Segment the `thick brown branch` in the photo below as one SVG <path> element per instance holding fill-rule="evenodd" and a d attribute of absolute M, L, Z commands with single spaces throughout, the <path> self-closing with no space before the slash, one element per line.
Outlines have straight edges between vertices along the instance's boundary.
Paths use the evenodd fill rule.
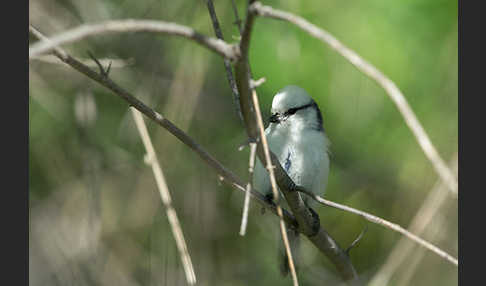
<path fill-rule="evenodd" d="M 336 267 L 344 280 L 358 281 L 358 276 L 348 257 L 329 234 L 320 226 L 316 232 L 315 225 L 315 219 L 305 205 L 299 193 L 295 191 L 296 185 L 286 173 L 273 153 L 271 153 L 272 160 L 271 165 L 275 166 L 274 172 L 278 186 L 282 192 L 298 223 L 300 232 L 307 236 L 312 243 L 327 256 Z M 249 48 L 252 28 L 254 20 L 254 14 L 248 10 L 243 30 L 240 46 L 241 58 L 235 63 L 235 70 L 236 80 L 240 96 L 240 102 L 246 129 L 249 138 L 253 140 L 258 138 L 257 121 L 256 122 L 251 96 L 251 80 L 249 72 L 250 68 L 249 63 Z M 266 162 L 263 146 L 259 139 L 257 154 L 261 162 Z"/>

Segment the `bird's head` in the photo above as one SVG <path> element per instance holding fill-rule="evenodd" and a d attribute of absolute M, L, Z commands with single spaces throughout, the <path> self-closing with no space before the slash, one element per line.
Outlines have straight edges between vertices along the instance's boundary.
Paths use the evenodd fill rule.
<path fill-rule="evenodd" d="M 323 131 L 323 124 L 321 112 L 315 101 L 309 96 L 305 90 L 297 86 L 289 85 L 280 90 L 273 98 L 271 112 L 270 123 L 278 126 L 294 128 L 311 128 L 319 131 Z"/>

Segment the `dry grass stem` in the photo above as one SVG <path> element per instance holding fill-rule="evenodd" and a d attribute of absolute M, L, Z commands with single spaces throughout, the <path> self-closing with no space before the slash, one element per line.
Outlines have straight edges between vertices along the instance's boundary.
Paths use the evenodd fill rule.
<path fill-rule="evenodd" d="M 193 266 L 179 221 L 175 210 L 172 205 L 171 196 L 163 173 L 158 160 L 141 113 L 131 106 L 131 111 L 142 141 L 146 150 L 147 162 L 152 168 L 157 185 L 161 198 L 166 210 L 166 212 L 179 253 L 188 284 L 193 285 L 196 283 L 196 278 Z"/>
<path fill-rule="evenodd" d="M 258 127 L 263 148 L 265 154 L 266 164 L 266 169 L 268 170 L 273 194 L 274 200 L 277 206 L 277 213 L 280 219 L 280 229 L 281 233 L 288 259 L 289 266 L 294 286 L 298 286 L 298 281 L 293 260 L 286 229 L 285 224 L 283 217 L 282 210 L 279 203 L 279 192 L 278 190 L 274 172 L 274 166 L 273 166 L 267 141 L 264 130 L 263 122 L 260 109 L 259 104 L 258 98 L 254 89 L 252 91 L 252 98 L 254 106 L 256 120 Z"/>
<path fill-rule="evenodd" d="M 244 205 L 241 224 L 240 229 L 240 236 L 244 236 L 246 232 L 246 228 L 247 224 L 249 207 L 250 201 L 251 187 L 252 189 L 251 183 L 253 179 L 253 175 L 256 155 L 256 147 L 257 147 L 256 143 L 250 143 L 249 167 L 249 182 L 247 183 L 245 196 Z"/>

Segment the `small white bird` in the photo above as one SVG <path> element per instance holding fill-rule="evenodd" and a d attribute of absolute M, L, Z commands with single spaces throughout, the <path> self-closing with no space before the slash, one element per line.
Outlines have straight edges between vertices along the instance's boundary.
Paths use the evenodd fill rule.
<path fill-rule="evenodd" d="M 270 122 L 265 132 L 270 150 L 278 157 L 280 163 L 295 184 L 304 188 L 317 195 L 323 195 L 327 183 L 329 171 L 329 141 L 324 131 L 322 116 L 319 108 L 315 101 L 309 96 L 305 90 L 297 86 L 289 85 L 280 90 L 274 97 L 272 103 Z M 253 186 L 268 197 L 273 198 L 269 176 L 267 171 L 260 161 L 257 161 L 254 174 Z M 299 234 L 291 229 L 286 229 L 295 265 L 298 259 Z M 288 261 L 282 242 L 279 249 L 279 262 L 282 275 L 286 276 L 289 270 Z M 310 207 L 308 197 L 303 195 L 304 202 Z"/>

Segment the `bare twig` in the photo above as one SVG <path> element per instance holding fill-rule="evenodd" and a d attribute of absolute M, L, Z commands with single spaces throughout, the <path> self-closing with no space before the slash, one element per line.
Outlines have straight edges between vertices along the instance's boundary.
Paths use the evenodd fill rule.
<path fill-rule="evenodd" d="M 448 194 L 443 189 L 447 187 L 443 181 L 439 180 L 430 192 L 420 208 L 415 215 L 410 224 L 408 230 L 419 235 L 423 234 L 434 216 L 446 200 Z M 372 280 L 371 284 L 376 286 L 389 284 L 388 282 L 392 276 L 408 256 L 414 245 L 408 240 L 402 237 L 389 255 L 382 267 L 377 272 Z M 456 153 L 450 164 L 456 174 L 457 172 L 457 153 Z M 418 256 L 415 252 L 413 256 Z"/>
<path fill-rule="evenodd" d="M 235 1 L 236 0 L 232 0 L 232 6 L 235 18 L 235 22 L 234 23 L 238 28 L 241 34 L 242 27 L 241 23 L 241 19 L 239 17 L 237 7 Z"/>
<path fill-rule="evenodd" d="M 239 54 L 238 47 L 227 43 L 221 40 L 205 36 L 188 27 L 173 23 L 160 21 L 127 19 L 125 20 L 117 20 L 107 21 L 95 24 L 85 24 L 64 32 L 51 38 L 50 41 L 42 41 L 34 44 L 29 47 L 29 59 L 41 54 L 48 52 L 54 48 L 68 43 L 72 43 L 87 37 L 104 34 L 113 33 L 146 32 L 159 33 L 183 37 L 192 40 L 230 60 L 236 60 Z"/>
<path fill-rule="evenodd" d="M 145 123 L 141 114 L 136 109 L 131 107 L 132 114 L 141 138 L 145 147 L 147 154 L 146 153 L 147 162 L 152 168 L 162 201 L 166 209 L 166 212 L 180 256 L 188 284 L 193 285 L 196 283 L 196 278 L 193 266 L 179 221 L 175 210 L 172 205 L 171 196 L 163 173 L 159 163 L 149 135 Z"/>
<path fill-rule="evenodd" d="M 228 59 L 224 58 L 224 64 L 228 81 L 234 97 L 235 104 L 239 118 L 243 120 L 240 107 L 239 100 L 239 95 L 235 80 L 233 74 L 231 65 Z M 212 0 L 207 0 L 207 5 L 208 9 L 212 22 L 215 33 L 217 38 L 224 41 L 224 37 L 220 28 L 219 22 L 216 14 Z"/>
<path fill-rule="evenodd" d="M 420 245 L 433 252 L 445 259 L 451 263 L 457 266 L 458 264 L 458 260 L 446 252 L 427 241 L 408 231 L 399 225 L 388 221 L 379 217 L 370 214 L 356 209 L 327 200 L 308 191 L 303 189 L 298 188 L 298 191 L 306 194 L 321 204 L 329 206 L 352 213 L 356 214 L 364 218 L 369 221 L 383 226 L 389 229 L 393 230 L 402 234 L 414 241 Z"/>
<path fill-rule="evenodd" d="M 308 33 L 312 36 L 324 42 L 350 62 L 360 71 L 378 83 L 387 93 L 398 109 L 428 159 L 432 164 L 437 173 L 447 184 L 449 189 L 455 194 L 457 194 L 458 188 L 458 184 L 457 179 L 438 153 L 421 124 L 402 93 L 393 81 L 392 81 L 379 70 L 343 44 L 328 32 L 316 26 L 302 18 L 287 12 L 275 9 L 269 6 L 263 6 L 260 2 L 255 2 L 250 7 L 250 11 L 260 16 L 272 18 L 287 21 L 297 26 Z"/>
<path fill-rule="evenodd" d="M 256 154 L 256 143 L 250 143 L 249 167 L 249 177 L 246 189 L 242 219 L 240 229 L 240 236 L 244 236 L 246 232 L 247 221 L 249 206 L 250 202 L 249 202 L 251 187 L 252 189 L 251 183 L 253 179 L 254 166 L 255 162 Z"/>
<path fill-rule="evenodd" d="M 259 106 L 258 98 L 254 89 L 252 91 L 252 98 L 254 106 L 256 119 L 264 152 L 265 156 L 266 168 L 269 174 L 274 200 L 277 206 L 277 213 L 280 219 L 280 229 L 286 252 L 293 282 L 294 286 L 298 286 L 298 281 L 293 260 L 286 229 L 285 224 L 283 219 L 283 215 L 282 210 L 279 203 L 279 192 L 278 190 L 271 158 L 269 149 L 264 129 L 263 122 Z"/>
<path fill-rule="evenodd" d="M 365 228 L 359 235 L 350 245 L 349 247 L 345 249 L 345 253 L 347 253 L 349 257 L 349 254 L 350 250 L 354 248 L 361 240 L 368 229 L 368 225 L 366 225 Z"/>

